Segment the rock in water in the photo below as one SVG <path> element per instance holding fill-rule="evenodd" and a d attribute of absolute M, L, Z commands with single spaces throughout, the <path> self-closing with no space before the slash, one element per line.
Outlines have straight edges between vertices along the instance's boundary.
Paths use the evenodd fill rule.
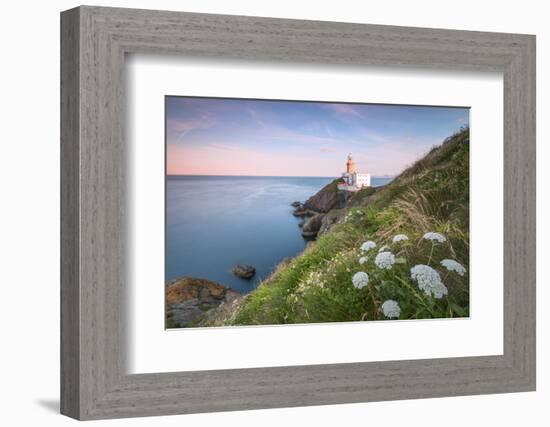
<path fill-rule="evenodd" d="M 256 271 L 255 267 L 254 267 L 250 265 L 237 265 L 233 267 L 232 272 L 235 276 L 245 279 L 249 279 L 253 277 L 254 276 Z"/>
<path fill-rule="evenodd" d="M 295 208 L 297 208 L 303 205 L 302 204 L 302 203 L 298 201 L 293 201 L 295 202 L 291 203 L 291 206 Z"/>

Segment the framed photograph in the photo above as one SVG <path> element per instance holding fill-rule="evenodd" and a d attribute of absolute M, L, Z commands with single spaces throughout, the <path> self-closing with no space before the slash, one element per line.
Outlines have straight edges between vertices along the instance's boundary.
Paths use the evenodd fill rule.
<path fill-rule="evenodd" d="M 61 13 L 61 202 L 61 411 L 78 420 L 283 407 L 535 390 L 535 36 L 526 35 L 367 25 L 83 6 Z"/>
<path fill-rule="evenodd" d="M 469 108 L 459 107 L 359 104 L 323 102 L 166 96 L 166 149 L 165 226 L 166 324 L 167 328 L 293 324 L 398 319 L 469 318 L 469 201 Z"/>

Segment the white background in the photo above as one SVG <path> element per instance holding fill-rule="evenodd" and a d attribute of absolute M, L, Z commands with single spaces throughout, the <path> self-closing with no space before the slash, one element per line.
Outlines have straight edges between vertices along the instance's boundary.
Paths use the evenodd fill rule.
<path fill-rule="evenodd" d="M 502 76 L 498 73 L 481 73 L 394 69 L 379 67 L 364 67 L 360 70 L 313 66 L 296 68 L 288 65 L 247 61 L 190 61 L 186 59 L 133 55 L 127 60 L 130 161 L 132 192 L 128 218 L 131 224 L 130 263 L 130 372 L 136 373 L 341 363 L 502 354 L 502 229 L 503 225 Z M 471 261 L 469 267 L 471 286 L 470 319 L 456 319 L 246 327 L 187 329 L 164 332 L 164 144 L 154 143 L 164 139 L 164 98 L 165 94 L 256 98 L 372 102 L 398 104 L 470 106 L 471 141 Z M 189 349 L 207 349 L 214 344 L 225 349 L 223 359 L 214 351 L 189 351 Z"/>
<path fill-rule="evenodd" d="M 0 211 L 0 254 L 2 349 L 0 355 L 3 371 L 0 384 L 2 408 L 0 418 L 5 425 L 63 426 L 74 422 L 57 414 L 59 373 L 59 141 L 59 11 L 79 4 L 72 1 L 31 2 L 8 2 L 3 5 L 1 31 L 3 50 L 0 82 L 2 129 L 0 164 L 0 178 L 3 201 Z M 548 190 L 549 168 L 542 167 L 550 161 L 548 144 L 550 126 L 542 121 L 550 115 L 548 80 L 550 73 L 550 34 L 544 2 L 532 0 L 517 2 L 464 0 L 450 3 L 438 1 L 406 1 L 364 2 L 341 0 L 337 2 L 303 1 L 206 0 L 180 1 L 99 1 L 95 4 L 104 5 L 250 15 L 493 31 L 537 33 L 538 111 L 538 219 L 549 217 Z M 486 424 L 503 426 L 542 425 L 548 422 L 548 403 L 550 399 L 550 373 L 547 362 L 550 337 L 548 326 L 550 311 L 542 309 L 550 294 L 544 285 L 550 278 L 543 266 L 549 255 L 547 241 L 550 237 L 548 225 L 540 219 L 538 245 L 538 392 L 314 407 L 108 421 L 105 425 L 138 426 L 158 425 L 247 426 L 314 425 L 318 426 L 391 424 L 413 426 L 465 426 Z"/>

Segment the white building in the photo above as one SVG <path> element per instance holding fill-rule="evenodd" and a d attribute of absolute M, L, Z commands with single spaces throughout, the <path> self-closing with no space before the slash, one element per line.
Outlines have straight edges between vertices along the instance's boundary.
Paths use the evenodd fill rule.
<path fill-rule="evenodd" d="M 346 171 L 342 175 L 343 180 L 344 178 L 344 183 L 338 185 L 338 189 L 342 190 L 351 191 L 357 191 L 364 187 L 367 187 L 371 185 L 371 178 L 370 174 L 360 173 L 356 172 L 355 167 L 355 163 L 352 158 L 351 154 L 349 154 L 346 165 Z"/>

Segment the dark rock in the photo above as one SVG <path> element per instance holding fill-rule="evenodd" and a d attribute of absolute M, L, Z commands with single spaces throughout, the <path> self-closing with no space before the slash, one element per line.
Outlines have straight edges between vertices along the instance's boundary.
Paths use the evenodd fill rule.
<path fill-rule="evenodd" d="M 322 225 L 323 219 L 325 215 L 323 214 L 316 214 L 304 222 L 302 228 L 301 232 L 303 237 L 315 237 L 320 229 Z"/>
<path fill-rule="evenodd" d="M 318 232 L 318 236 L 323 234 L 330 230 L 331 227 L 346 215 L 345 209 L 334 209 L 324 215 L 321 226 Z"/>
<path fill-rule="evenodd" d="M 295 208 L 301 207 L 302 205 L 302 203 L 298 201 L 293 201 L 295 202 L 291 203 L 291 206 Z"/>
<path fill-rule="evenodd" d="M 326 213 L 332 209 L 345 208 L 347 192 L 338 190 L 337 185 L 342 180 L 337 179 L 324 187 L 318 192 L 307 200 L 303 205 L 303 209 L 321 213 Z"/>
<path fill-rule="evenodd" d="M 232 272 L 235 276 L 245 279 L 249 279 L 253 277 L 255 274 L 256 270 L 253 266 L 249 265 L 237 265 L 233 267 Z"/>
<path fill-rule="evenodd" d="M 180 327 L 188 326 L 199 319 L 204 313 L 203 309 L 199 308 L 199 304 L 197 300 L 195 300 L 175 305 L 169 306 L 167 310 L 167 315 L 173 325 Z"/>
<path fill-rule="evenodd" d="M 217 283 L 204 279 L 184 277 L 180 279 L 172 281 L 166 286 L 166 309 L 167 319 L 171 325 L 176 325 L 170 327 L 183 327 L 190 326 L 203 317 L 206 312 L 217 307 L 222 304 L 231 301 L 240 296 L 238 292 Z"/>
<path fill-rule="evenodd" d="M 225 295 L 230 289 L 223 286 L 223 285 L 204 279 L 185 277 L 172 282 L 167 286 L 166 300 L 169 305 L 177 304 L 195 299 L 205 302 L 214 302 L 223 299 Z"/>
<path fill-rule="evenodd" d="M 214 326 L 220 327 L 221 326 L 227 326 L 227 320 L 231 318 L 234 313 L 238 310 L 247 299 L 247 295 L 241 295 L 229 301 L 223 302 L 218 306 L 204 313 L 195 324 L 197 326 L 209 327 Z"/>
<path fill-rule="evenodd" d="M 314 213 L 306 209 L 301 205 L 300 206 L 296 208 L 293 212 L 293 215 L 299 217 L 312 216 Z"/>

